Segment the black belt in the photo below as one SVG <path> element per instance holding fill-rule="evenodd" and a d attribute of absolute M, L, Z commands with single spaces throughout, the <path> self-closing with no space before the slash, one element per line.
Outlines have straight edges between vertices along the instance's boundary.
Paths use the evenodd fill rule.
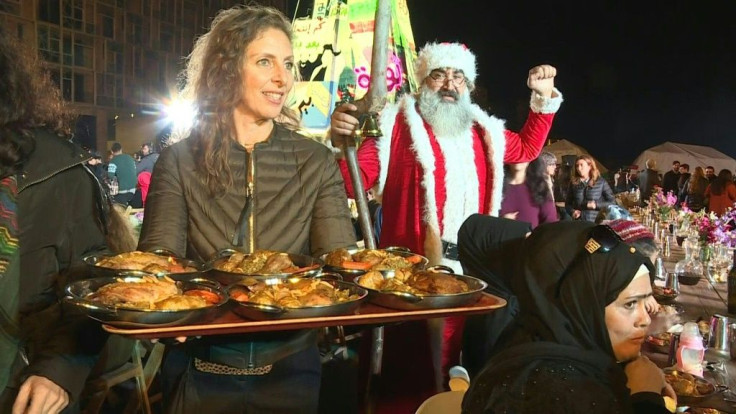
<path fill-rule="evenodd" d="M 442 240 L 442 256 L 448 259 L 458 261 L 459 259 L 458 244 L 452 243 Z"/>

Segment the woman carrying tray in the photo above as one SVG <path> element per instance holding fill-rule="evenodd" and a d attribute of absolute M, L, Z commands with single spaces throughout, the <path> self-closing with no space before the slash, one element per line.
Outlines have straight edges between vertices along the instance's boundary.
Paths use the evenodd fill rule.
<path fill-rule="evenodd" d="M 183 96 L 192 100 L 196 114 L 192 128 L 174 134 L 184 139 L 163 151 L 154 169 L 139 246 L 140 250 L 167 249 L 179 255 L 198 260 L 207 260 L 223 248 L 234 248 L 246 252 L 259 248 L 316 256 L 341 247 L 354 247 L 355 241 L 341 175 L 329 149 L 293 131 L 299 120 L 284 105 L 296 74 L 292 49 L 290 24 L 279 11 L 262 6 L 245 6 L 222 11 L 215 17 L 210 31 L 197 41 L 188 62 Z M 180 413 L 260 412 L 277 413 L 313 413 L 317 411 L 320 379 L 320 364 L 315 331 L 292 331 L 265 335 L 220 336 L 191 341 L 171 349 L 163 364 L 162 379 L 165 411 Z"/>

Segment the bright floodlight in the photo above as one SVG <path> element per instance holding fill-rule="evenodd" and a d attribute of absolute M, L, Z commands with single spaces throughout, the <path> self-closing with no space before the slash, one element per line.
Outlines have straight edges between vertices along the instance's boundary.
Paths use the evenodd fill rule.
<path fill-rule="evenodd" d="M 164 111 L 166 114 L 167 121 L 172 124 L 172 129 L 177 130 L 186 130 L 191 127 L 195 114 L 194 108 L 191 102 L 182 100 L 173 100 L 169 105 L 165 106 Z"/>

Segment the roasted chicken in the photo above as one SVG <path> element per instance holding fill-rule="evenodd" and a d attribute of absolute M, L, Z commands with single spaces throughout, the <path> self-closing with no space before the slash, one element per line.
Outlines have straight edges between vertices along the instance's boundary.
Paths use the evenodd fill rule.
<path fill-rule="evenodd" d="M 180 310 L 201 308 L 209 305 L 203 297 L 183 295 L 174 281 L 167 277 L 158 278 L 151 276 L 145 276 L 134 281 L 127 281 L 123 280 L 105 285 L 89 295 L 87 299 L 98 302 L 106 306 L 142 310 Z"/>
<path fill-rule="evenodd" d="M 184 266 L 176 259 L 172 257 L 159 255 L 152 253 L 137 251 L 133 251 L 102 259 L 94 265 L 111 269 L 132 270 L 140 270 L 152 273 L 174 273 L 193 272 L 198 270 L 192 267 Z"/>
<path fill-rule="evenodd" d="M 463 293 L 469 291 L 467 284 L 463 281 L 450 274 L 438 273 L 426 271 L 422 271 L 412 272 L 408 270 L 399 270 L 389 273 L 385 276 L 381 272 L 373 270 L 360 277 L 359 284 L 364 287 L 375 290 L 384 291 L 391 291 L 408 292 L 417 295 L 439 295 Z"/>
<path fill-rule="evenodd" d="M 215 264 L 217 269 L 233 273 L 254 274 L 273 274 L 292 273 L 299 269 L 291 260 L 288 254 L 279 252 L 264 250 L 258 250 L 251 254 L 246 254 L 238 252 L 231 255 L 226 261 Z"/>
<path fill-rule="evenodd" d="M 252 293 L 243 295 L 232 295 L 235 299 L 259 304 L 279 306 L 286 308 L 297 308 L 319 306 L 327 306 L 357 299 L 356 295 L 350 295 L 349 290 L 336 288 L 329 283 L 315 279 L 301 279 L 296 281 L 286 281 L 273 285 L 260 282 L 243 285 L 243 289 Z"/>

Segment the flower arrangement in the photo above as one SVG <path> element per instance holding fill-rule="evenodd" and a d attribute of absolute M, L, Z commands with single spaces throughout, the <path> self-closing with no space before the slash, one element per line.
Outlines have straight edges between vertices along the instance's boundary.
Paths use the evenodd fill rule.
<path fill-rule="evenodd" d="M 666 195 L 661 187 L 655 186 L 654 188 L 655 192 L 651 199 L 652 207 L 659 215 L 661 221 L 669 221 L 672 217 L 672 213 L 675 209 L 677 202 L 677 197 L 670 190 Z"/>
<path fill-rule="evenodd" d="M 736 209 L 730 207 L 723 215 L 719 216 L 711 212 L 707 213 L 703 212 L 699 213 L 694 213 L 692 220 L 698 231 L 700 242 L 709 244 L 720 243 L 731 248 L 736 247 Z"/>

